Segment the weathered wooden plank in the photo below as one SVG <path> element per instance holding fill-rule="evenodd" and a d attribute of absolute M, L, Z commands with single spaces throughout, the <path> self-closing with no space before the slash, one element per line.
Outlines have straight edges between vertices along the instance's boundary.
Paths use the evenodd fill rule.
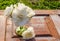
<path fill-rule="evenodd" d="M 37 14 L 35 15 L 47 15 L 50 14 L 48 15 L 53 14 L 59 14 L 60 16 L 60 10 L 35 10 L 33 11 Z M 0 10 L 0 15 L 3 15 L 4 14 L 4 10 Z"/>
<path fill-rule="evenodd" d="M 58 38 L 59 38 L 59 36 L 56 29 L 54 24 L 51 18 L 52 17 L 47 17 L 46 21 L 47 23 L 47 25 L 53 37 Z"/>
<path fill-rule="evenodd" d="M 57 15 L 50 15 L 50 17 L 51 17 L 53 22 L 54 22 L 56 28 L 60 36 L 60 17 Z"/>
<path fill-rule="evenodd" d="M 13 26 L 12 28 L 12 23 L 11 19 L 7 19 L 7 23 L 6 32 L 6 41 L 13 41 L 12 34 L 12 30 Z"/>
<path fill-rule="evenodd" d="M 37 16 L 38 15 L 47 15 L 50 14 L 48 15 L 53 14 L 58 14 L 57 11 L 59 10 L 34 10 Z"/>
<path fill-rule="evenodd" d="M 60 17 L 57 15 L 50 15 L 51 18 L 54 24 L 59 36 L 60 36 Z"/>
<path fill-rule="evenodd" d="M 60 41 L 60 40 L 53 37 L 37 37 L 36 36 L 35 41 Z"/>
<path fill-rule="evenodd" d="M 5 34 L 6 22 L 6 17 L 0 15 L 0 41 L 5 41 Z"/>

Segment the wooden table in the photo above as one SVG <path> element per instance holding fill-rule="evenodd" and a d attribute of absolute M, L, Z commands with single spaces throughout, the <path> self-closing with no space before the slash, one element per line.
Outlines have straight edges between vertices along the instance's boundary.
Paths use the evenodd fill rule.
<path fill-rule="evenodd" d="M 36 34 L 36 37 L 33 39 L 28 40 L 24 40 L 16 36 L 15 31 L 16 26 L 15 25 L 11 20 L 12 19 L 7 19 L 4 15 L 3 17 L 3 13 L 2 15 L 3 11 L 0 11 L 0 41 L 60 41 L 60 18 L 59 13 L 57 14 L 55 10 L 55 12 L 53 11 L 46 11 L 46 13 L 43 9 L 41 13 L 41 10 L 39 11 L 40 10 L 35 10 L 36 15 L 31 19 L 29 23 L 26 24 L 29 25 L 33 26 Z M 44 15 L 44 13 L 45 13 L 45 14 Z M 55 13 L 55 14 L 54 15 L 54 13 Z"/>

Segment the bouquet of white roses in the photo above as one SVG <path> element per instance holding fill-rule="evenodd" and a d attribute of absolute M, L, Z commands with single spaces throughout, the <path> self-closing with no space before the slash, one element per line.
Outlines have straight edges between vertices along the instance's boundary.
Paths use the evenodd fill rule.
<path fill-rule="evenodd" d="M 23 38 L 27 38 L 28 39 L 28 38 L 31 38 L 35 36 L 34 31 L 32 27 L 30 27 L 26 29 L 24 26 L 32 18 L 32 16 L 34 16 L 35 14 L 34 11 L 31 8 L 23 4 L 23 3 L 19 3 L 14 5 L 10 5 L 10 7 L 6 7 L 5 11 L 4 11 L 4 14 L 6 16 L 12 18 L 13 21 L 17 26 L 21 26 L 16 29 L 16 33 L 17 33 L 17 35 L 23 36 Z M 21 27 L 22 26 L 22 27 Z"/>

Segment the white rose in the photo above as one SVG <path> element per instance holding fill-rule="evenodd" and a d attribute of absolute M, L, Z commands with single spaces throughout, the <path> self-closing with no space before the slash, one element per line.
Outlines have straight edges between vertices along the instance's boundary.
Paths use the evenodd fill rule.
<path fill-rule="evenodd" d="M 10 16 L 11 16 L 13 9 L 13 5 L 9 6 L 11 7 L 6 7 L 5 12 L 4 10 L 4 15 L 9 17 Z"/>
<path fill-rule="evenodd" d="M 27 30 L 22 33 L 23 39 L 27 39 L 34 38 L 35 37 L 35 33 L 34 32 L 33 27 L 29 27 Z"/>
<path fill-rule="evenodd" d="M 27 14 L 29 13 L 27 13 L 25 5 L 21 4 L 18 4 L 18 7 L 15 8 L 12 13 L 12 18 L 16 25 L 18 26 L 22 26 L 27 23 L 30 19 L 31 18 L 27 17 Z"/>

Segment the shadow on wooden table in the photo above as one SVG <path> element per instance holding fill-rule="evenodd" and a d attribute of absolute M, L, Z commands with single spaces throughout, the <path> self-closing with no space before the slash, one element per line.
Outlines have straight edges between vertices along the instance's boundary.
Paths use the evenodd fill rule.
<path fill-rule="evenodd" d="M 14 36 L 11 38 L 17 38 L 21 41 L 36 41 L 35 38 L 28 39 L 24 39 L 20 36 Z"/>

